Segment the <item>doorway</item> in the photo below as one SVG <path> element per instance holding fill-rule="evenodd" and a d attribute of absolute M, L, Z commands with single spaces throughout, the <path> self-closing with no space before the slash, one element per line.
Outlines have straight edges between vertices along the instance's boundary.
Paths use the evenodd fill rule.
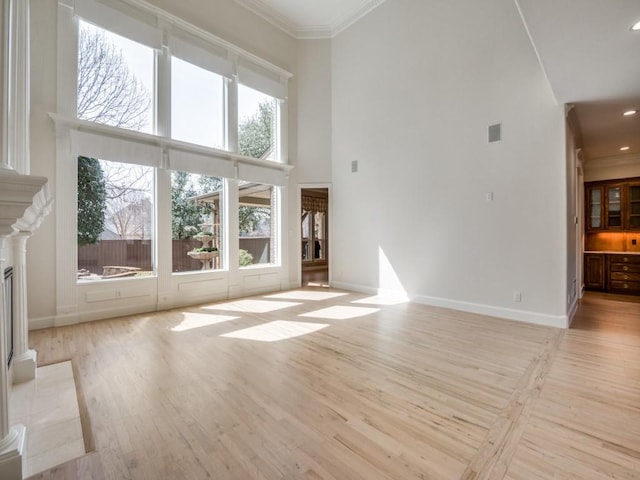
<path fill-rule="evenodd" d="M 301 208 L 300 214 L 301 218 L 301 286 L 329 287 L 329 188 L 301 188 L 300 200 Z"/>

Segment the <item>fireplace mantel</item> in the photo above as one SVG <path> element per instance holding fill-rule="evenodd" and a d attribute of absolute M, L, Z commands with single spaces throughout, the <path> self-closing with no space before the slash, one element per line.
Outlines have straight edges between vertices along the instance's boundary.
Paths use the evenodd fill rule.
<path fill-rule="evenodd" d="M 20 174 L 8 169 L 0 168 L 0 237 L 7 237 L 19 232 L 32 232 L 39 227 L 43 220 L 50 211 L 52 206 L 52 199 L 47 178 L 38 176 Z"/>

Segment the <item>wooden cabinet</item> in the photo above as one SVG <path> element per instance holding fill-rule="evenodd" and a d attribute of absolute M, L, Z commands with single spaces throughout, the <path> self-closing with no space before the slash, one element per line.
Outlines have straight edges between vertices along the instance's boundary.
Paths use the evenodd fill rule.
<path fill-rule="evenodd" d="M 585 288 L 589 290 L 598 290 L 616 293 L 635 294 L 640 295 L 640 255 L 592 253 L 585 253 L 584 258 L 584 277 Z"/>
<path fill-rule="evenodd" d="M 602 229 L 604 225 L 603 218 L 604 220 L 604 187 L 600 185 L 586 186 L 587 220 L 587 230 L 593 230 Z"/>
<path fill-rule="evenodd" d="M 640 255 L 608 254 L 608 290 L 619 293 L 629 293 L 640 294 Z"/>
<path fill-rule="evenodd" d="M 599 254 L 587 253 L 584 257 L 585 261 L 584 274 L 585 289 L 596 290 L 605 290 L 605 254 Z"/>
<path fill-rule="evenodd" d="M 640 182 L 636 182 L 632 183 L 629 183 L 627 189 L 627 203 L 628 209 L 627 213 L 628 229 L 633 230 L 640 230 Z"/>
<path fill-rule="evenodd" d="M 640 231 L 640 178 L 585 183 L 586 209 L 586 227 L 588 232 L 604 230 L 611 231 Z"/>

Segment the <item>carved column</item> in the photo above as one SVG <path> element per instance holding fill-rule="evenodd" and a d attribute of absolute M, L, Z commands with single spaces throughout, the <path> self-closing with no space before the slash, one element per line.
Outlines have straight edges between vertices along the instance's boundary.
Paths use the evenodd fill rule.
<path fill-rule="evenodd" d="M 7 360 L 6 340 L 7 336 L 5 307 L 7 303 L 5 296 L 4 272 L 5 264 L 5 247 L 7 243 L 7 235 L 1 235 L 0 240 L 0 346 L 0 478 L 8 480 L 15 480 L 22 479 L 24 453 L 26 445 L 26 430 L 24 426 L 18 425 L 10 429 L 8 404 L 9 396 L 9 372 L 6 364 Z"/>
<path fill-rule="evenodd" d="M 20 383 L 34 379 L 36 374 L 37 354 L 34 350 L 28 350 L 28 330 L 27 288 L 26 265 L 26 245 L 31 233 L 21 232 L 12 237 L 13 243 L 13 260 L 14 300 L 13 304 L 14 312 L 14 348 L 13 371 L 13 384 Z"/>

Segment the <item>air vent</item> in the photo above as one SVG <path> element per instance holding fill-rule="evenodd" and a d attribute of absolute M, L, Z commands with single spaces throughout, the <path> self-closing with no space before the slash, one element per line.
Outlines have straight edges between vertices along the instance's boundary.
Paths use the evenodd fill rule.
<path fill-rule="evenodd" d="M 501 124 L 493 124 L 495 125 L 490 125 L 488 128 L 488 141 L 489 143 L 493 143 L 501 141 Z"/>

